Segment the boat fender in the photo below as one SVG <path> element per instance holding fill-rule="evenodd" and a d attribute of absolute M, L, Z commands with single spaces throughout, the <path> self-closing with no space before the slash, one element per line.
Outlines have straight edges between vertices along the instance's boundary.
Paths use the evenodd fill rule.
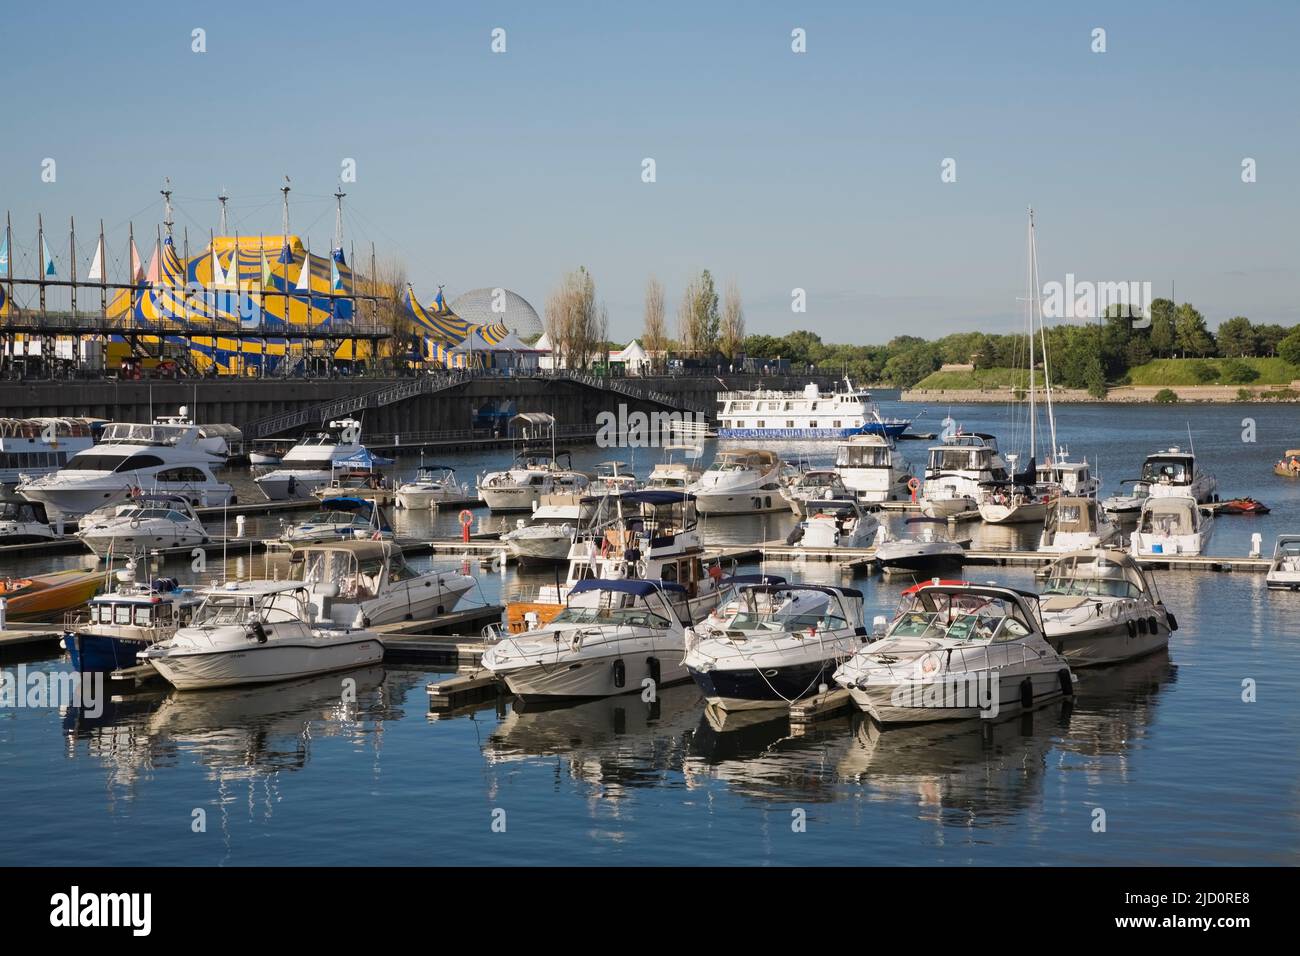
<path fill-rule="evenodd" d="M 1058 673 L 1061 689 L 1063 694 L 1068 697 L 1073 696 L 1074 692 L 1072 678 L 1069 669 L 1061 669 Z"/>
<path fill-rule="evenodd" d="M 1032 707 L 1034 694 L 1032 680 L 1027 677 L 1022 681 L 1020 688 L 1020 701 L 1022 708 L 1028 709 Z"/>
<path fill-rule="evenodd" d="M 625 685 L 626 681 L 626 671 L 625 664 L 622 658 L 619 658 L 614 661 L 612 666 L 614 687 L 622 689 Z"/>
<path fill-rule="evenodd" d="M 1148 632 L 1153 635 L 1158 634 L 1158 621 L 1156 617 L 1152 616 L 1148 619 L 1147 624 Z"/>
<path fill-rule="evenodd" d="M 259 644 L 265 644 L 268 639 L 267 633 L 262 621 L 260 619 L 252 622 L 250 626 L 251 636 L 255 637 Z"/>
<path fill-rule="evenodd" d="M 1169 629 L 1172 632 L 1177 630 L 1178 626 L 1174 614 L 1166 608 L 1165 613 Z"/>
<path fill-rule="evenodd" d="M 789 534 L 786 539 L 786 544 L 791 547 L 801 540 L 804 534 L 804 529 L 802 525 L 797 525 Z"/>
<path fill-rule="evenodd" d="M 1139 617 L 1136 621 L 1136 629 L 1138 634 L 1147 634 L 1147 626 L 1146 619 Z"/>
<path fill-rule="evenodd" d="M 1137 632 L 1136 626 L 1133 620 L 1127 620 L 1127 627 L 1130 638 L 1135 637 Z"/>
<path fill-rule="evenodd" d="M 659 660 L 655 657 L 648 657 L 646 660 L 647 671 L 650 679 L 657 688 L 661 681 L 661 669 Z"/>

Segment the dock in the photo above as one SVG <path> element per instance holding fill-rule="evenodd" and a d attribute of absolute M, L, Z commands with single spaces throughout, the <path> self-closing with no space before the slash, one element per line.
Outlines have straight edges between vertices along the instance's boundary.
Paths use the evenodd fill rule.
<path fill-rule="evenodd" d="M 476 709 L 485 703 L 496 700 L 506 692 L 504 682 L 486 670 L 477 669 L 472 671 L 429 683 L 426 688 L 429 696 L 430 718 L 444 717 L 460 711 Z"/>
<path fill-rule="evenodd" d="M 26 624 L 9 622 L 0 631 L 0 653 L 21 649 L 36 649 L 48 644 L 56 644 L 61 641 L 64 635 L 64 629 L 53 624 L 39 623 Z"/>

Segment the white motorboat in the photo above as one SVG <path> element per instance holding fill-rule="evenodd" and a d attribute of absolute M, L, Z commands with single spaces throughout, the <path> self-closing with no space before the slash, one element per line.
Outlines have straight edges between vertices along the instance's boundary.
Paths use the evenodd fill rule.
<path fill-rule="evenodd" d="M 894 537 L 886 525 L 879 531 L 873 563 L 874 567 L 886 575 L 909 575 L 921 578 L 931 577 L 958 570 L 965 564 L 965 550 L 961 544 L 952 540 L 946 531 L 946 520 L 931 518 L 909 518 L 903 523 L 913 533 Z"/>
<path fill-rule="evenodd" d="M 836 446 L 835 468 L 846 488 L 860 499 L 869 502 L 880 502 L 905 499 L 909 495 L 907 484 L 910 476 L 907 464 L 889 437 L 879 433 L 866 433 L 851 436 L 838 442 Z"/>
<path fill-rule="evenodd" d="M 542 496 L 530 519 L 518 519 L 516 528 L 501 535 L 511 554 L 522 564 L 542 562 L 565 562 L 568 558 L 574 537 L 583 521 L 593 515 L 598 498 L 573 494 L 552 494 Z"/>
<path fill-rule="evenodd" d="M 986 488 L 978 501 L 978 510 L 983 521 L 992 524 L 1022 524 L 1042 522 L 1046 518 L 1048 506 L 1048 495 L 1034 486 L 1008 483 Z"/>
<path fill-rule="evenodd" d="M 1100 480 L 1094 476 L 1087 461 L 1074 462 L 1068 460 L 1068 450 L 1060 448 L 1054 458 L 1037 465 L 1037 485 L 1041 488 L 1050 489 L 1051 493 L 1080 497 L 1095 497 L 1100 489 Z"/>
<path fill-rule="evenodd" d="M 133 558 L 116 575 L 116 588 L 91 598 L 85 611 L 67 625 L 62 643 L 69 654 L 74 670 L 109 672 L 136 666 L 138 653 L 155 643 L 173 635 L 178 628 L 188 625 L 202 598 L 192 589 L 181 587 L 174 578 L 158 578 L 151 581 L 137 581 L 137 563 Z"/>
<path fill-rule="evenodd" d="M 1128 494 L 1119 494 L 1107 497 L 1102 502 L 1102 508 L 1105 513 L 1120 522 L 1133 522 L 1139 518 L 1144 504 L 1150 496 L 1150 485 L 1138 479 L 1125 479 L 1121 484 L 1133 483 L 1133 490 Z"/>
<path fill-rule="evenodd" d="M 470 497 L 470 490 L 466 484 L 457 481 L 454 469 L 448 466 L 432 465 L 421 465 L 413 479 L 398 486 L 396 490 L 396 507 L 411 510 L 428 510 L 437 508 L 441 503 L 449 501 L 464 501 Z"/>
<path fill-rule="evenodd" d="M 1130 537 L 1130 552 L 1136 557 L 1160 557 L 1203 554 L 1208 547 L 1213 532 L 1214 518 L 1211 512 L 1203 508 L 1191 497 L 1158 496 L 1153 493 L 1144 506 L 1137 527 Z"/>
<path fill-rule="evenodd" d="M 593 495 L 620 494 L 637 491 L 638 481 L 626 462 L 616 461 L 600 462 L 596 467 L 596 475 L 589 480 L 588 493 Z"/>
<path fill-rule="evenodd" d="M 361 425 L 356 419 L 346 418 L 329 422 L 325 428 L 304 438 L 286 452 L 274 469 L 255 478 L 255 482 L 268 500 L 288 500 L 310 497 L 316 488 L 329 484 L 336 464 L 361 452 Z"/>
<path fill-rule="evenodd" d="M 294 549 L 292 560 L 303 564 L 300 578 L 317 621 L 359 627 L 370 627 L 406 620 L 419 620 L 453 612 L 460 599 L 476 585 L 476 578 L 450 570 L 417 571 L 406 563 L 402 549 L 391 541 L 356 540 L 302 546 Z"/>
<path fill-rule="evenodd" d="M 58 536 L 55 528 L 51 526 L 43 504 L 17 497 L 0 498 L 0 545 L 33 543 L 55 540 Z"/>
<path fill-rule="evenodd" d="M 39 417 L 24 419 L 0 418 L 0 485 L 12 486 L 46 474 L 51 474 L 66 466 L 71 456 L 93 446 L 95 429 L 103 421 L 89 418 Z"/>
<path fill-rule="evenodd" d="M 1213 475 L 1198 469 L 1194 452 L 1181 450 L 1177 445 L 1148 456 L 1143 465 L 1140 480 L 1148 485 L 1150 497 L 1190 497 L 1203 504 L 1216 500 L 1217 481 Z"/>
<path fill-rule="evenodd" d="M 789 505 L 781 494 L 781 478 L 784 465 L 777 454 L 768 450 L 746 448 L 721 451 L 713 463 L 689 489 L 694 496 L 699 513 L 709 515 L 746 514 L 785 510 Z"/>
<path fill-rule="evenodd" d="M 509 423 L 510 430 L 524 442 L 521 450 L 507 469 L 482 475 L 478 482 L 478 494 L 491 511 L 532 511 L 543 494 L 564 493 L 581 493 L 589 484 L 588 476 L 573 470 L 570 452 L 556 452 L 555 419 L 547 413 L 523 413 L 514 416 Z M 549 438 L 549 450 L 538 444 Z"/>
<path fill-rule="evenodd" d="M 869 548 L 880 526 L 880 521 L 874 513 L 865 510 L 855 497 L 819 501 L 809 504 L 809 516 L 795 528 L 787 539 L 787 543 L 809 549 L 833 550 L 839 548 Z"/>
<path fill-rule="evenodd" d="M 200 519 L 184 496 L 163 494 L 141 494 L 133 497 L 129 505 L 120 505 L 112 515 L 101 516 L 96 512 L 84 518 L 76 535 L 95 555 L 144 553 L 149 551 L 196 547 L 207 543 L 210 538 Z"/>
<path fill-rule="evenodd" d="M 781 488 L 780 492 L 796 516 L 805 517 L 809 512 L 810 505 L 815 505 L 826 499 L 843 499 L 854 496 L 835 469 L 811 469 L 800 474 L 795 480 Z"/>
<path fill-rule="evenodd" d="M 138 491 L 181 495 L 197 506 L 214 506 L 234 502 L 233 486 L 217 479 L 212 470 L 226 463 L 231 442 L 239 439 L 239 431 L 230 425 L 196 425 L 182 406 L 179 416 L 161 416 L 151 424 L 111 423 L 104 427 L 99 443 L 72 456 L 63 469 L 19 485 L 17 490 L 27 499 L 43 503 L 48 510 L 73 518 L 125 500 Z"/>
<path fill-rule="evenodd" d="M 339 496 L 322 501 L 320 510 L 296 524 L 285 524 L 276 544 L 288 547 L 345 540 L 387 540 L 393 538 L 393 529 L 382 507 L 371 500 L 359 497 Z"/>
<path fill-rule="evenodd" d="M 928 461 L 919 501 L 923 513 L 930 518 L 945 518 L 976 510 L 983 486 L 1008 480 L 1007 465 L 999 452 L 996 438 L 990 434 L 958 432 L 945 438 L 941 443 L 928 449 Z"/>
<path fill-rule="evenodd" d="M 603 697 L 645 691 L 652 684 L 657 688 L 690 678 L 682 660 L 685 649 L 683 626 L 668 593 L 684 591 L 680 583 L 646 580 L 615 580 L 591 578 L 579 581 L 568 591 L 563 608 L 542 628 L 503 637 L 486 649 L 481 662 L 486 669 L 503 679 L 510 691 L 526 700 L 533 698 Z"/>
<path fill-rule="evenodd" d="M 1034 593 L 999 586 L 962 583 L 922 584 L 909 589 L 882 639 L 862 647 L 834 673 L 834 681 L 848 690 L 854 702 L 880 724 L 911 723 L 981 717 L 993 718 L 1026 710 L 1073 692 L 1073 676 L 1066 661 L 1045 637 Z"/>
<path fill-rule="evenodd" d="M 663 490 L 684 492 L 700 478 L 702 472 L 691 464 L 700 458 L 702 450 L 698 444 L 669 444 L 664 447 L 664 460 L 654 465 L 645 483 L 646 490 Z M 677 452 L 683 453 L 681 459 L 674 458 Z"/>
<path fill-rule="evenodd" d="M 832 672 L 870 638 L 863 623 L 862 594 L 856 589 L 802 584 L 770 583 L 739 587 L 733 600 L 686 633 L 687 649 L 685 664 L 710 704 L 725 710 L 747 710 L 784 706 L 818 692 L 820 687 L 830 684 Z"/>
<path fill-rule="evenodd" d="M 1038 550 L 1043 552 L 1064 553 L 1105 546 L 1116 540 L 1120 530 L 1109 518 L 1093 496 L 1062 496 L 1049 500 L 1044 529 L 1040 537 Z"/>
<path fill-rule="evenodd" d="M 1164 607 L 1154 582 L 1130 556 L 1119 550 L 1089 549 L 1066 554 L 1053 562 L 1046 570 L 1047 582 L 1040 596 L 1039 606 L 1047 638 L 1073 666 L 1117 663 L 1164 649 L 1177 625 L 1174 615 Z"/>
<path fill-rule="evenodd" d="M 1277 590 L 1300 590 L 1300 535 L 1278 535 L 1272 562 L 1266 577 L 1267 588 Z"/>
<path fill-rule="evenodd" d="M 139 654 L 139 660 L 152 665 L 165 679 L 181 690 L 275 682 L 380 663 L 385 650 L 378 633 L 350 627 L 321 626 L 311 619 L 311 607 L 304 584 L 294 581 L 234 582 L 207 590 L 191 625 L 177 630 L 169 639 L 155 643 Z"/>

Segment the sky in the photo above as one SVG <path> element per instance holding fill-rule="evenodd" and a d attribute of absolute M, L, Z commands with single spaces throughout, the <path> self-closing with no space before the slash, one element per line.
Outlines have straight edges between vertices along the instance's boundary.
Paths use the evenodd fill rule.
<path fill-rule="evenodd" d="M 159 187 L 169 176 L 176 192 L 177 224 L 199 248 L 218 221 L 218 192 L 228 191 L 232 232 L 279 234 L 282 177 L 291 176 L 290 227 L 323 253 L 331 243 L 334 192 L 346 159 L 355 161 L 356 181 L 345 183 L 345 242 L 403 263 L 421 301 L 483 287 L 510 287 L 538 307 L 569 269 L 586 266 L 609 310 L 611 339 L 638 335 L 647 278 L 663 281 L 672 320 L 685 283 L 703 268 L 740 289 L 751 334 L 810 329 L 829 342 L 882 343 L 896 335 L 1021 329 L 1026 289 L 1026 208 L 1035 208 L 1041 280 L 1142 281 L 1198 306 L 1212 326 L 1234 315 L 1289 325 L 1300 322 L 1295 253 L 1300 147 L 1295 50 L 1300 3 L 749 3 L 475 2 L 115 4 L 74 0 L 57 7 L 11 3 L 2 15 L 0 79 L 9 107 L 0 126 L 0 207 L 11 212 L 16 245 L 32 250 L 41 213 L 54 251 L 66 260 L 66 223 L 75 216 L 84 275 L 101 217 L 108 233 L 111 278 L 125 277 L 126 223 L 151 238 L 163 214 Z M 806 313 L 791 311 L 793 289 L 806 290 Z M 1255 160 L 1256 182 L 1242 182 L 1244 159 Z M 804 30 L 807 52 L 793 52 L 793 30 Z M 41 181 L 44 160 L 55 159 L 55 182 Z M 955 182 L 941 181 L 944 160 L 955 160 Z M 505 53 L 492 52 L 495 29 L 504 30 Z M 654 159 L 655 182 L 643 182 L 644 159 Z M 1095 29 L 1105 30 L 1105 52 L 1093 52 Z M 194 52 L 194 30 L 203 29 L 206 52 Z"/>

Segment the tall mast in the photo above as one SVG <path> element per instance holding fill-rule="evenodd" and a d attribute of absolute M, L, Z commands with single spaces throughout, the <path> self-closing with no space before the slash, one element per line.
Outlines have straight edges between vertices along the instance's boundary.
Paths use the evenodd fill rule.
<path fill-rule="evenodd" d="M 288 244 L 289 228 L 289 212 L 288 197 L 290 190 L 290 180 L 286 174 L 285 183 L 280 189 L 283 195 L 282 216 L 282 235 L 286 245 Z"/>
<path fill-rule="evenodd" d="M 164 187 L 159 191 L 164 198 L 164 213 L 163 224 L 166 228 L 167 233 L 169 237 L 173 236 L 173 222 L 171 201 L 172 191 L 169 178 L 165 178 L 164 183 Z"/>
<path fill-rule="evenodd" d="M 336 200 L 336 214 L 334 244 L 333 249 L 341 252 L 343 249 L 343 232 L 342 199 L 347 195 L 341 190 L 341 182 L 334 193 Z"/>
<path fill-rule="evenodd" d="M 229 198 L 224 188 L 217 198 L 220 204 L 220 218 L 219 231 L 224 236 L 228 235 L 227 214 L 227 202 Z"/>
<path fill-rule="evenodd" d="M 1034 304 L 1037 300 L 1037 271 L 1035 259 L 1034 222 L 1032 206 L 1029 210 L 1028 241 L 1029 249 L 1028 280 L 1029 290 L 1027 325 L 1029 386 L 1029 442 L 1030 460 L 1036 464 L 1036 390 L 1035 367 L 1034 326 Z"/>
<path fill-rule="evenodd" d="M 1037 306 L 1039 335 L 1044 368 L 1044 389 L 1051 444 L 1049 448 L 1049 456 L 1054 460 L 1058 452 L 1056 426 L 1051 394 L 1050 369 L 1044 318 L 1042 313 L 1041 300 L 1037 294 L 1038 284 L 1038 268 L 1036 246 L 1036 235 L 1033 231 L 1032 216 L 1031 212 L 1031 234 L 1032 252 L 1035 286 L 1034 301 Z"/>
<path fill-rule="evenodd" d="M 75 218 L 70 216 L 70 308 L 75 320 L 77 310 L 76 299 L 77 282 L 76 263 L 77 259 L 75 237 Z"/>

